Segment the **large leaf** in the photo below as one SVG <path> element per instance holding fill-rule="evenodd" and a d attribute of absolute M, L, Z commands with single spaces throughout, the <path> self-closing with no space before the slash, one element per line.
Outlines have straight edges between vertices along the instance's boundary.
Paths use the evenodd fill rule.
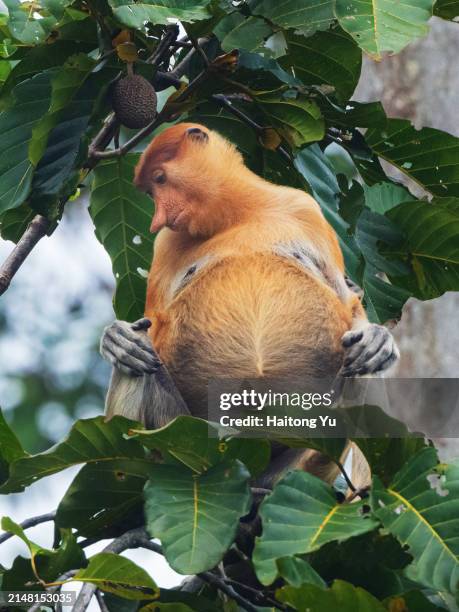
<path fill-rule="evenodd" d="M 374 529 L 377 523 L 363 513 L 362 502 L 351 504 L 339 504 L 332 488 L 321 480 L 305 472 L 294 471 L 289 473 L 277 483 L 272 494 L 265 498 L 260 508 L 263 530 L 262 536 L 257 538 L 253 558 L 258 578 L 264 584 L 271 584 L 277 575 L 276 560 L 286 556 L 311 552 L 332 541 L 341 541 Z"/>
<path fill-rule="evenodd" d="M 49 106 L 51 91 L 50 78 L 48 74 L 42 73 L 35 77 L 21 83 L 14 88 L 13 93 L 14 103 L 0 114 L 0 137 L 2 144 L 2 151 L 0 155 L 0 212 L 16 207 L 23 203 L 29 194 L 32 178 L 33 166 L 28 156 L 28 149 L 33 129 L 39 120 L 46 112 Z"/>
<path fill-rule="evenodd" d="M 286 582 L 295 587 L 299 587 L 304 584 L 313 584 L 320 587 L 326 587 L 326 583 L 307 561 L 298 557 L 291 556 L 293 557 L 285 557 L 278 560 L 277 565 L 279 574 Z"/>
<path fill-rule="evenodd" d="M 431 128 L 416 129 L 409 121 L 401 119 L 389 119 L 385 127 L 369 130 L 366 135 L 366 140 L 368 144 L 377 154 L 413 179 L 429 192 L 441 196 L 459 196 L 459 139 L 445 132 Z"/>
<path fill-rule="evenodd" d="M 391 253 L 395 253 L 404 257 L 409 257 L 417 282 L 414 294 L 422 299 L 430 299 L 440 296 L 447 291 L 459 290 L 459 198 L 434 198 L 431 203 L 423 201 L 406 202 L 390 210 L 386 215 L 405 233 L 406 241 L 401 250 L 387 249 Z"/>
<path fill-rule="evenodd" d="M 265 469 L 269 460 L 271 451 L 269 442 L 265 440 L 252 440 L 237 438 L 223 439 L 228 433 L 222 428 L 201 419 L 185 415 L 178 417 L 162 428 L 154 430 L 131 431 L 146 448 L 160 452 L 164 461 L 175 463 L 179 462 L 198 474 L 204 472 L 211 467 L 229 459 L 239 459 L 247 466 L 252 475 L 256 475 Z"/>
<path fill-rule="evenodd" d="M 112 459 L 86 464 L 75 478 L 58 506 L 56 518 L 56 525 L 60 527 L 70 527 L 77 530 L 79 536 L 102 538 L 104 533 L 109 537 L 110 531 L 122 522 L 124 528 L 129 515 L 136 509 L 140 510 L 143 497 L 143 488 L 148 477 L 150 463 L 144 459 L 130 458 L 126 459 Z"/>
<path fill-rule="evenodd" d="M 326 30 L 334 20 L 333 5 L 333 0 L 251 0 L 249 4 L 252 14 L 259 15 L 283 28 L 290 29 L 294 29 L 299 33 L 307 35 L 311 35 L 318 30 Z"/>
<path fill-rule="evenodd" d="M 92 583 L 102 590 L 108 592 L 113 593 L 127 599 L 139 600 L 140 599 L 156 599 L 159 593 L 159 590 L 154 581 L 147 572 L 132 561 L 120 555 L 112 553 L 98 553 L 91 558 L 87 567 L 80 570 L 71 580 Z"/>
<path fill-rule="evenodd" d="M 353 612 L 386 612 L 387 608 L 372 595 L 360 587 L 356 587 L 346 582 L 340 580 L 336 580 L 330 589 L 324 589 L 311 584 L 305 584 L 300 587 L 286 586 L 280 589 L 276 593 L 277 599 L 287 604 L 298 612 L 322 612 L 326 611 Z"/>
<path fill-rule="evenodd" d="M 417 38 L 424 36 L 428 31 L 428 21 L 432 15 L 434 0 L 418 0 L 414 3 L 407 3 L 394 0 L 336 0 L 335 11 L 341 26 L 354 38 L 362 49 L 376 59 L 381 59 L 383 52 L 399 52 L 408 44 Z"/>
<path fill-rule="evenodd" d="M 207 9 L 210 0 L 194 0 L 191 6 L 189 0 L 154 0 L 139 2 L 127 0 L 109 0 L 110 5 L 116 18 L 125 26 L 138 29 L 143 29 L 146 22 L 150 22 L 154 24 L 169 24 L 171 19 L 175 19 L 186 22 L 192 22 L 207 19 L 211 16 Z"/>
<path fill-rule="evenodd" d="M 249 473 L 238 460 L 219 464 L 200 475 L 185 468 L 166 465 L 153 465 L 151 471 L 151 478 L 145 489 L 145 512 L 147 528 L 151 536 L 161 540 L 165 556 L 173 569 L 183 574 L 193 574 L 213 568 L 219 562 L 234 539 L 240 518 L 248 512 L 250 505 L 250 494 L 248 485 Z"/>
<path fill-rule="evenodd" d="M 254 17 L 244 17 L 240 12 L 235 12 L 222 19 L 214 30 L 214 33 L 220 41 L 221 46 L 224 51 L 229 52 L 234 49 L 244 49 L 248 51 L 253 51 L 259 48 L 273 31 L 267 22 L 260 18 Z"/>
<path fill-rule="evenodd" d="M 63 441 L 45 452 L 18 458 L 10 464 L 10 477 L 0 488 L 0 493 L 18 492 L 40 479 L 75 465 L 122 457 L 140 459 L 144 458 L 146 452 L 137 440 L 123 438 L 129 429 L 140 425 L 123 417 L 117 416 L 109 422 L 105 422 L 104 417 L 99 417 L 77 421 L 73 426 L 67 438 Z"/>
<path fill-rule="evenodd" d="M 452 465 L 438 465 L 436 449 L 426 448 L 410 459 L 394 478 L 387 490 L 383 487 L 379 478 L 375 477 L 371 496 L 373 512 L 381 521 L 386 529 L 393 534 L 415 559 L 409 567 L 409 577 L 428 587 L 457 594 L 459 575 L 459 467 Z"/>
<path fill-rule="evenodd" d="M 134 169 L 139 155 L 130 154 L 120 158 L 105 160 L 95 168 L 91 197 L 90 213 L 96 228 L 96 235 L 110 256 L 116 281 L 116 291 L 114 299 L 114 306 L 117 317 L 124 320 L 133 321 L 143 316 L 146 296 L 146 277 L 151 265 L 153 246 L 153 238 L 149 231 L 153 210 L 153 204 L 150 197 L 136 189 L 133 184 Z"/>
<path fill-rule="evenodd" d="M 361 50 L 349 36 L 338 27 L 328 31 L 319 32 L 310 37 L 298 36 L 291 32 L 286 33 L 288 53 L 278 61 L 285 68 L 290 67 L 294 68 L 295 74 L 305 85 L 328 86 L 334 89 L 338 98 L 344 101 L 351 97 L 359 80 L 361 68 Z"/>
<path fill-rule="evenodd" d="M 332 226 L 339 238 L 341 248 L 344 256 L 347 272 L 353 280 L 357 282 L 359 277 L 359 269 L 361 265 L 361 254 L 353 238 L 348 233 L 348 224 L 338 212 L 338 196 L 340 189 L 332 165 L 321 150 L 318 145 L 312 145 L 299 152 L 295 158 L 294 163 L 295 167 L 303 176 L 309 185 L 313 195 L 320 205 L 327 220 Z"/>
<path fill-rule="evenodd" d="M 268 125 L 274 126 L 281 135 L 293 146 L 300 147 L 304 144 L 323 139 L 324 134 L 324 122 L 320 111 L 315 102 L 300 94 L 296 97 L 287 96 L 287 92 L 283 94 L 276 92 L 275 93 L 261 94 L 256 95 L 255 99 L 268 120 Z"/>
<path fill-rule="evenodd" d="M 46 39 L 51 29 L 56 24 L 56 18 L 52 15 L 43 16 L 37 13 L 39 6 L 34 6 L 27 3 L 21 3 L 20 0 L 5 0 L 4 4 L 8 7 L 9 17 L 8 26 L 12 36 L 17 40 L 27 45 L 36 45 Z"/>

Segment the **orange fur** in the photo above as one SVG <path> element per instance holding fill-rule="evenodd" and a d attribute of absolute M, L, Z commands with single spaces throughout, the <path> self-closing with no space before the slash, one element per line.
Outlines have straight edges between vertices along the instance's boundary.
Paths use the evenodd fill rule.
<path fill-rule="evenodd" d="M 166 130 L 154 139 L 141 158 L 136 171 L 136 185 L 152 194 L 164 220 L 170 226 L 162 229 L 156 239 L 154 258 L 148 281 L 146 316 L 154 321 L 150 333 L 154 346 L 166 364 L 193 414 L 205 417 L 208 379 L 212 377 L 276 377 L 285 375 L 334 376 L 342 364 L 341 336 L 360 318 L 366 318 L 358 298 L 350 291 L 341 297 L 321 279 L 307 273 L 292 261 L 275 254 L 273 250 L 277 244 L 300 240 L 310 245 L 327 264 L 327 276 L 344 276 L 343 258 L 335 233 L 326 221 L 314 199 L 302 191 L 269 183 L 250 171 L 233 145 L 216 133 L 196 124 L 178 124 Z M 175 277 L 201 258 L 209 258 L 206 267 L 175 296 L 171 290 Z M 189 138 L 187 131 L 191 128 L 198 128 L 208 136 L 205 142 Z M 165 172 L 165 183 L 157 186 L 152 178 L 157 171 Z"/>

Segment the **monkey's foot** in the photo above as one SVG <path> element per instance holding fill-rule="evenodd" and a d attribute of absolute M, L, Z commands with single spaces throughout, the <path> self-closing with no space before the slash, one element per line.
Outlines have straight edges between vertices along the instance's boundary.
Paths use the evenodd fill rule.
<path fill-rule="evenodd" d="M 111 325 L 105 328 L 101 339 L 100 350 L 102 357 L 124 373 L 131 376 L 141 376 L 155 373 L 159 368 L 161 364 L 160 360 L 153 347 L 150 340 L 147 335 L 146 331 L 151 325 L 151 320 L 144 318 L 132 323 L 118 320 L 114 321 Z"/>
<path fill-rule="evenodd" d="M 395 363 L 399 356 L 399 352 L 391 333 L 385 327 L 375 324 L 369 324 L 362 328 L 348 331 L 343 335 L 342 344 L 345 349 L 345 353 L 341 375 L 347 377 L 375 373 L 386 369 Z"/>

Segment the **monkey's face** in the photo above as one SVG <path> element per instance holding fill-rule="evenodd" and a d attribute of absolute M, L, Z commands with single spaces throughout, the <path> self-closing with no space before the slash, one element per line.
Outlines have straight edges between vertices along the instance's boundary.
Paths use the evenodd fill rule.
<path fill-rule="evenodd" d="M 151 195 L 155 202 L 155 211 L 150 230 L 155 233 L 165 226 L 175 231 L 186 231 L 194 236 L 202 232 L 203 223 L 212 211 L 214 201 L 218 201 L 221 182 L 223 160 L 232 154 L 239 160 L 239 155 L 230 144 L 217 134 L 198 124 L 182 123 L 167 129 L 154 139 L 142 156 L 136 169 L 135 183 L 137 187 Z"/>

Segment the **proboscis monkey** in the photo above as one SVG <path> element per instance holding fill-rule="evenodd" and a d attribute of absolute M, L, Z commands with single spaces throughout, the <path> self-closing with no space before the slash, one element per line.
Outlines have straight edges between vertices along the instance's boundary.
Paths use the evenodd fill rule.
<path fill-rule="evenodd" d="M 380 371 L 393 364 L 399 354 L 389 331 L 383 326 L 369 323 L 358 296 L 346 285 L 343 258 L 336 235 L 313 198 L 301 190 L 270 183 L 249 170 L 234 145 L 215 132 L 197 124 L 183 123 L 168 128 L 154 139 L 143 154 L 136 169 L 135 184 L 154 198 L 155 210 L 150 231 L 159 233 L 155 242 L 153 263 L 149 274 L 145 318 L 133 324 L 117 321 L 105 330 L 101 345 L 102 355 L 114 365 L 111 385 L 107 398 L 107 415 L 123 414 L 156 429 L 181 413 L 207 418 L 207 382 L 212 378 L 254 379 L 259 377 L 280 378 L 294 375 L 312 378 L 361 375 Z M 331 478 L 330 465 L 318 452 L 288 449 L 277 455 L 263 483 L 268 485 L 287 467 L 302 467 Z"/>

